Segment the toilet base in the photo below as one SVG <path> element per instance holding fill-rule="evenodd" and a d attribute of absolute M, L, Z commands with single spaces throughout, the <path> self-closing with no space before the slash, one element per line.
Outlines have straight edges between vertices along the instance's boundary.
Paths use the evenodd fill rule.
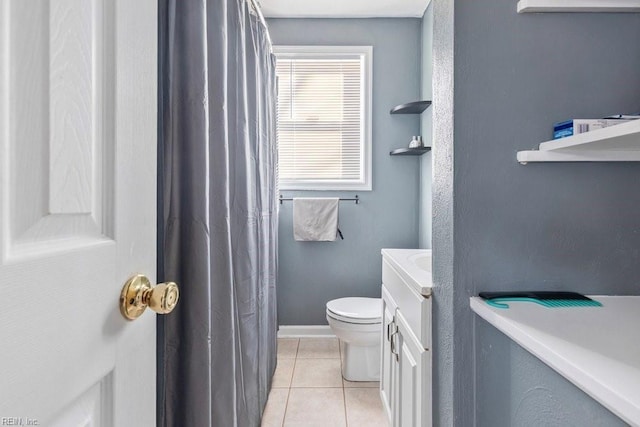
<path fill-rule="evenodd" d="M 379 343 L 372 346 L 361 346 L 350 344 L 340 339 L 342 347 L 342 376 L 349 381 L 380 381 L 380 355 L 381 351 Z"/>

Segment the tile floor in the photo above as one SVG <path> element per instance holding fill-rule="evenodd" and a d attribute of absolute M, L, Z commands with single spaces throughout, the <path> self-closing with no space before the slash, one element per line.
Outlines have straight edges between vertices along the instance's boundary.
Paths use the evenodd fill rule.
<path fill-rule="evenodd" d="M 281 338 L 278 342 L 277 368 L 274 375 L 272 388 L 263 416 L 262 427 L 387 427 L 388 425 L 379 395 L 378 382 L 351 382 L 342 379 L 341 372 L 340 345 L 336 338 L 303 338 L 299 339 Z"/>

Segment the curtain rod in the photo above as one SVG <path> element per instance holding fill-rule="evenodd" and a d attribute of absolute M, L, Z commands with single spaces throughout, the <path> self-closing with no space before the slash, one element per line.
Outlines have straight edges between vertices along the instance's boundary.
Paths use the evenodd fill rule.
<path fill-rule="evenodd" d="M 339 201 L 353 201 L 356 203 L 354 204 L 359 204 L 359 196 L 357 195 L 356 194 L 354 198 L 339 198 Z M 283 196 L 281 194 L 279 198 L 280 204 L 284 203 L 282 202 L 285 201 L 291 201 L 294 199 L 292 198 L 283 198 Z"/>

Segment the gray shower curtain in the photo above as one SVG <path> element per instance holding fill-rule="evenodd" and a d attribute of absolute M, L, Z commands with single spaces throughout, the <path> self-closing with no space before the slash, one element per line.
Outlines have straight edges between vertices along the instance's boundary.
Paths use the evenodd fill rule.
<path fill-rule="evenodd" d="M 159 0 L 159 7 L 159 116 L 160 120 L 159 139 L 159 279 L 178 281 L 181 294 L 179 304 L 172 314 L 158 318 L 158 426 L 190 426 L 250 427 L 259 425 L 275 367 L 276 329 L 277 210 L 275 116 L 275 66 L 267 31 L 248 0 Z"/>

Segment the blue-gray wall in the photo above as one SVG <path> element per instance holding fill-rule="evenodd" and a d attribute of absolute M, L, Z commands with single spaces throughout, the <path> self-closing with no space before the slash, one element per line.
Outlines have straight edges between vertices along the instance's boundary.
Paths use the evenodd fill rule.
<path fill-rule="evenodd" d="M 479 369 L 476 376 L 479 387 L 476 391 L 477 397 L 475 418 L 477 426 L 500 427 L 538 426 L 577 427 L 606 427 L 627 426 L 624 422 L 537 358 L 487 322 L 479 321 L 476 325 L 477 360 Z"/>
<path fill-rule="evenodd" d="M 389 110 L 396 105 L 417 99 L 420 95 L 420 19 L 268 19 L 268 25 L 274 45 L 373 45 L 373 106 L 372 113 L 373 159 L 373 192 L 283 192 L 284 196 L 333 196 L 352 197 L 357 193 L 362 201 L 359 205 L 345 202 L 340 203 L 340 226 L 346 240 L 333 242 L 294 242 L 292 234 L 291 202 L 285 202 L 280 208 L 279 251 L 278 304 L 279 325 L 312 325 L 325 324 L 325 305 L 328 300 L 346 296 L 380 296 L 381 276 L 381 247 L 418 248 L 419 182 L 419 161 L 417 157 L 388 156 L 391 149 L 407 146 L 412 135 L 418 135 L 420 123 L 417 115 L 390 115 Z"/>
<path fill-rule="evenodd" d="M 516 14 L 516 0 L 434 0 L 434 136 L 433 232 L 435 299 L 434 322 L 434 362 L 435 424 L 469 426 L 556 425 L 612 425 L 614 417 L 576 388 L 565 385 L 550 369 L 523 356 L 522 351 L 472 313 L 467 299 L 481 291 L 514 289 L 571 290 L 594 294 L 639 294 L 640 262 L 640 163 L 550 163 L 519 165 L 515 159 L 517 150 L 531 149 L 550 137 L 553 122 L 574 117 L 594 117 L 640 110 L 640 14 Z"/>
<path fill-rule="evenodd" d="M 425 249 L 431 248 L 432 226 L 432 153 L 428 152 L 420 157 L 420 199 L 419 222 L 419 247 Z M 433 96 L 432 85 L 433 63 L 432 44 L 433 46 L 433 4 L 430 4 L 426 10 L 421 21 L 421 99 L 426 100 L 432 100 Z M 433 146 L 432 123 L 432 107 L 421 114 L 420 127 L 420 132 L 423 137 L 425 145 Z"/>

